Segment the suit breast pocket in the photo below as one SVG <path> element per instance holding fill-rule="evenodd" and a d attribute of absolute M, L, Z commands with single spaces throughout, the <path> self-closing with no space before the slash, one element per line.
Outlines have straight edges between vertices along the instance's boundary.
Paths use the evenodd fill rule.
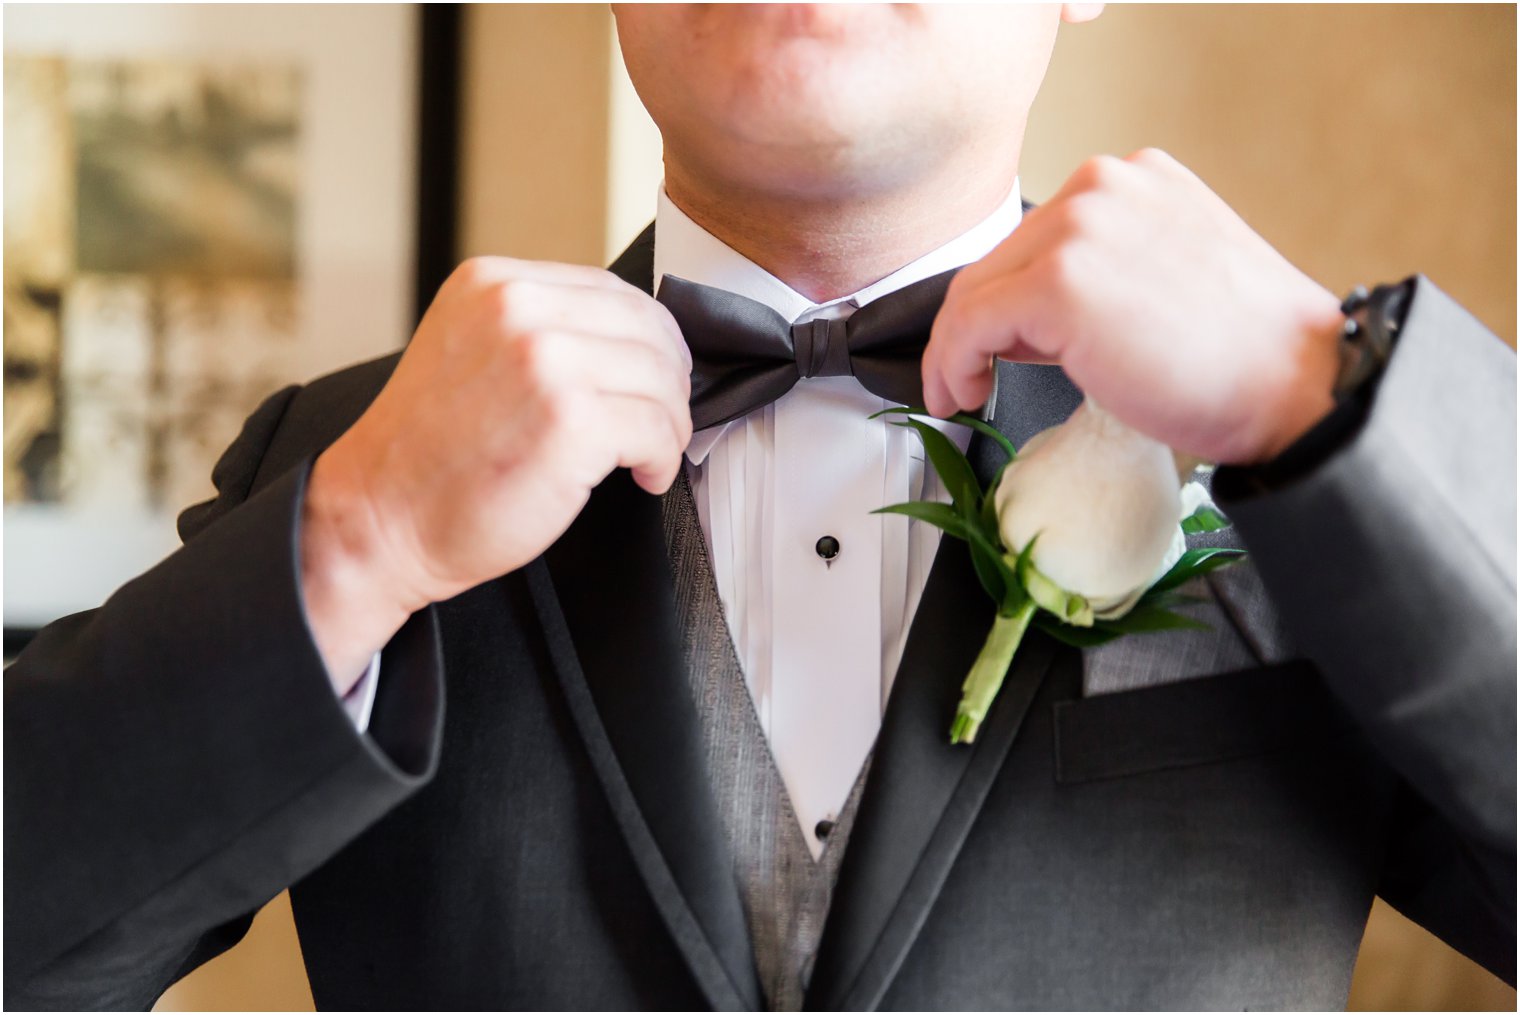
<path fill-rule="evenodd" d="M 1310 748 L 1344 733 L 1351 725 L 1325 687 L 1316 667 L 1305 660 L 1236 671 L 1154 687 L 1059 702 L 1054 707 L 1055 781 L 1070 784 L 1230 760 L 1277 751 Z"/>

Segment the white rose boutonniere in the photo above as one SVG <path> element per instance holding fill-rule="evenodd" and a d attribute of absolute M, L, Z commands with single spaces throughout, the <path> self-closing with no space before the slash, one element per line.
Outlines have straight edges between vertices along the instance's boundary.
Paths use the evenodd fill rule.
<path fill-rule="evenodd" d="M 908 417 L 898 424 L 916 429 L 952 503 L 912 502 L 878 509 L 921 519 L 968 543 L 978 578 L 999 609 L 993 627 L 966 681 L 950 734 L 952 743 L 972 743 L 1031 623 L 1068 644 L 1090 647 L 1123 635 L 1205 625 L 1172 609 L 1193 599 L 1178 589 L 1190 579 L 1243 558 L 1244 551 L 1228 548 L 1186 549 L 1185 534 L 1223 529 L 1230 524 L 1212 505 L 1202 484 L 1182 482 L 1197 463 L 1179 459 L 1169 448 L 1131 429 L 1088 400 L 1068 420 L 1031 438 L 1020 451 L 987 423 L 963 414 L 952 417 L 997 441 L 1009 457 L 988 490 L 983 491 L 968 460 L 943 433 L 913 417 L 929 415 L 922 409 L 900 407 L 884 411 Z"/>

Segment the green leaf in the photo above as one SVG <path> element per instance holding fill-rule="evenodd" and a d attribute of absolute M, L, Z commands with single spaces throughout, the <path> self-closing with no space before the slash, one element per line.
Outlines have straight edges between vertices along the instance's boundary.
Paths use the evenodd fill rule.
<path fill-rule="evenodd" d="M 988 500 L 993 501 L 996 490 L 1000 485 L 1007 468 L 1012 464 L 1013 458 L 1001 464 L 993 474 L 992 479 L 988 487 Z"/>
<path fill-rule="evenodd" d="M 911 419 L 894 425 L 912 427 L 919 435 L 927 455 L 956 505 L 969 504 L 979 509 L 982 491 L 970 462 L 951 440 L 936 428 L 918 420 Z"/>
<path fill-rule="evenodd" d="M 1140 597 L 1133 608 L 1140 609 L 1155 607 L 1169 609 L 1181 606 L 1195 605 L 1209 601 L 1209 597 L 1181 592 L 1175 589 L 1171 589 L 1158 591 L 1153 588 Z"/>
<path fill-rule="evenodd" d="M 1238 562 L 1247 556 L 1246 551 L 1232 548 L 1199 548 L 1186 551 L 1166 574 L 1151 586 L 1151 591 L 1163 592 L 1175 588 L 1200 575 Z"/>
<path fill-rule="evenodd" d="M 999 467 L 982 499 L 980 515 L 981 527 L 994 541 L 997 545 L 1002 546 L 1001 528 L 996 507 L 996 493 L 1004 472 L 1009 463 L 1005 462 Z"/>
<path fill-rule="evenodd" d="M 1096 647 L 1127 635 L 1150 633 L 1182 629 L 1207 629 L 1209 624 L 1166 610 L 1141 610 L 1137 607 L 1124 617 L 1114 621 L 1098 621 L 1090 628 L 1079 627 L 1063 623 L 1053 615 L 1041 612 L 1035 620 L 1036 626 L 1063 643 L 1080 648 Z"/>
<path fill-rule="evenodd" d="M 1209 629 L 1208 623 L 1166 609 L 1154 608 L 1141 609 L 1137 607 L 1121 618 L 1098 622 L 1094 627 L 1120 634 L 1135 634 L 1180 629 Z"/>
<path fill-rule="evenodd" d="M 1073 626 L 1063 623 L 1050 614 L 1041 612 L 1036 618 L 1033 624 L 1052 637 L 1066 644 L 1079 648 L 1086 648 L 1099 646 L 1122 636 L 1122 632 L 1096 627 L 1089 628 Z"/>
<path fill-rule="evenodd" d="M 931 501 L 912 501 L 875 509 L 872 513 L 889 513 L 903 515 L 926 522 L 958 538 L 969 541 L 969 526 L 965 519 L 952 505 Z"/>
<path fill-rule="evenodd" d="M 1009 578 L 999 555 L 989 551 L 984 542 L 973 539 L 968 541 L 973 565 L 980 583 L 1000 609 L 1004 606 L 1008 596 Z"/>
<path fill-rule="evenodd" d="M 876 419 L 886 415 L 893 414 L 914 415 L 932 417 L 926 408 L 917 406 L 892 406 L 881 410 L 866 417 L 870 419 Z"/>
<path fill-rule="evenodd" d="M 995 526 L 990 532 L 986 529 L 984 513 L 962 514 L 968 530 L 973 563 L 984 586 L 1004 613 L 1012 611 L 1026 599 L 1014 570 L 1005 557 Z"/>
<path fill-rule="evenodd" d="M 1012 572 L 1002 561 L 995 531 L 990 534 L 986 531 L 979 505 L 980 497 L 962 501 L 954 506 L 966 528 L 966 539 L 979 580 L 994 602 L 1001 605 L 1005 599 L 1009 582 L 1013 580 Z"/>
<path fill-rule="evenodd" d="M 989 538 L 981 529 L 979 515 L 968 516 L 953 505 L 929 501 L 913 501 L 876 509 L 871 513 L 887 513 L 903 515 L 926 522 L 969 544 L 973 564 L 982 585 L 994 602 L 1004 609 L 1022 599 L 1022 590 L 1017 590 L 1017 596 L 1009 597 L 1017 585 L 1011 566 L 1005 561 L 997 543 Z"/>
<path fill-rule="evenodd" d="M 1003 581 L 1013 579 L 1013 571 L 1002 559 L 1002 555 L 995 544 L 989 541 L 974 519 L 969 519 L 952 505 L 930 501 L 913 501 L 874 509 L 873 514 L 887 513 L 903 515 L 926 522 L 971 545 L 974 564 L 980 556 L 986 558 L 985 564 L 1001 579 L 987 592 L 1000 604 L 1004 598 Z"/>
<path fill-rule="evenodd" d="M 1012 564 L 1015 575 L 1022 575 L 1031 565 L 1032 551 L 1041 533 L 1036 532 L 1017 555 Z"/>
<path fill-rule="evenodd" d="M 1182 532 L 1187 535 L 1216 531 L 1229 528 L 1232 524 L 1228 518 L 1211 505 L 1203 504 L 1180 523 Z"/>
<path fill-rule="evenodd" d="M 951 421 L 964 425 L 996 441 L 1008 455 L 1010 460 L 1016 459 L 1017 451 L 1011 440 L 986 421 L 974 416 L 959 412 L 947 418 Z M 886 408 L 867 418 L 873 419 L 889 414 L 914 415 L 935 418 L 923 407 L 898 406 Z"/>
<path fill-rule="evenodd" d="M 966 526 L 969 535 L 968 540 L 997 562 L 996 566 L 1009 580 L 1013 580 L 1015 576 L 1011 567 L 1006 561 L 996 537 L 985 532 L 981 526 L 979 516 L 967 516 L 963 514 L 962 519 Z"/>
<path fill-rule="evenodd" d="M 977 417 L 962 413 L 957 413 L 948 418 L 952 421 L 969 427 L 995 441 L 1006 453 L 1010 461 L 1017 459 L 1017 452 L 1011 440 L 989 423 Z"/>

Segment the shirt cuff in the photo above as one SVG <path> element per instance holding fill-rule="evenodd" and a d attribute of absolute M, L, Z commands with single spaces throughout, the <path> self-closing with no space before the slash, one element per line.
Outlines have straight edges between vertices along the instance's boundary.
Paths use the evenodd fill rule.
<path fill-rule="evenodd" d="M 365 672 L 361 677 L 340 700 L 345 711 L 353 722 L 357 730 L 362 733 L 367 731 L 376 695 L 381 654 L 377 652 L 373 657 Z"/>

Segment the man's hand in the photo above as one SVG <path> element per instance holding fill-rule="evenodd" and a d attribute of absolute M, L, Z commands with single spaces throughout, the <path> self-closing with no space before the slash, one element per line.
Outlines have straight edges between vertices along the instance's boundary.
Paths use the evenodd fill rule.
<path fill-rule="evenodd" d="M 523 566 L 542 552 L 569 526 L 596 485 L 616 467 L 628 467 L 639 484 L 654 494 L 670 487 L 690 436 L 690 356 L 673 318 L 651 297 L 597 268 L 479 257 L 464 264 L 444 283 L 389 382 L 363 416 L 316 461 L 305 496 L 301 537 L 302 581 L 308 620 L 330 674 L 341 693 L 357 681 L 370 657 L 418 609 Z"/>
<path fill-rule="evenodd" d="M 1059 364 L 1084 392 L 1129 425 L 1183 452 L 1207 461 L 1246 464 L 1266 460 L 1287 447 L 1330 410 L 1338 359 L 1336 338 L 1343 321 L 1337 299 L 1279 255 L 1198 178 L 1163 152 L 1145 149 L 1125 159 L 1099 157 L 1085 163 L 1049 202 L 1033 210 L 1006 241 L 954 278 L 922 361 L 927 408 L 940 416 L 981 405 L 990 394 L 992 358 Z"/>

